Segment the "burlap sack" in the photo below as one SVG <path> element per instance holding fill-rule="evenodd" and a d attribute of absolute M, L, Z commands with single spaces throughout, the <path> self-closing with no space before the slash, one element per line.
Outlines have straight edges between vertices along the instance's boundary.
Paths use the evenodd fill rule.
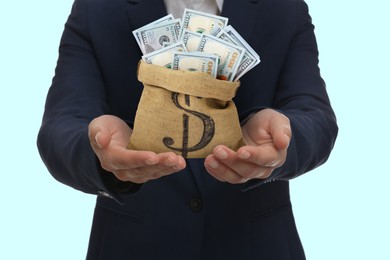
<path fill-rule="evenodd" d="M 223 144 L 234 150 L 236 150 L 243 145 L 242 135 L 235 104 L 232 101 L 240 82 L 231 82 L 214 79 L 206 73 L 174 70 L 150 64 L 140 61 L 138 68 L 138 80 L 143 83 L 144 87 L 137 111 L 132 134 L 127 149 L 153 151 L 157 153 L 171 151 L 182 155 L 187 158 L 203 158 L 210 154 L 216 145 Z"/>

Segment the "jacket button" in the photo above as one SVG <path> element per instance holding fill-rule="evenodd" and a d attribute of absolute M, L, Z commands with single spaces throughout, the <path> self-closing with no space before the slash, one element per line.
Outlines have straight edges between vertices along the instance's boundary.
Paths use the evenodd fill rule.
<path fill-rule="evenodd" d="M 191 200 L 189 205 L 192 211 L 197 212 L 199 212 L 202 208 L 202 202 L 199 198 L 195 198 Z"/>

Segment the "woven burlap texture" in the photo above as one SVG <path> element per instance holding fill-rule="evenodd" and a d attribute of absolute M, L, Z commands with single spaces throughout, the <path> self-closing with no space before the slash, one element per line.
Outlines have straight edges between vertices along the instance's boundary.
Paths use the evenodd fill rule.
<path fill-rule="evenodd" d="M 139 81 L 143 83 L 144 88 L 138 106 L 132 134 L 127 149 L 151 151 L 158 153 L 171 151 L 182 155 L 187 158 L 204 158 L 211 153 L 216 145 L 223 144 L 234 150 L 244 145 L 236 107 L 232 100 L 240 84 L 239 82 L 231 82 L 214 79 L 206 73 L 189 71 L 172 70 L 140 61 L 137 74 Z"/>

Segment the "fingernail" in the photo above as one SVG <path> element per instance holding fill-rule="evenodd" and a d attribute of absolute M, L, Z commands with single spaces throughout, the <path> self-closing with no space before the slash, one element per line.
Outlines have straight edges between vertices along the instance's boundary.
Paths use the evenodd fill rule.
<path fill-rule="evenodd" d="M 227 152 L 222 149 L 218 149 L 216 152 L 217 157 L 220 159 L 224 159 L 228 158 L 228 156 Z"/>
<path fill-rule="evenodd" d="M 146 160 L 145 163 L 147 165 L 151 166 L 156 164 L 159 162 L 154 158 L 150 158 Z"/>
<path fill-rule="evenodd" d="M 102 148 L 102 145 L 100 144 L 98 136 L 102 134 L 99 132 L 95 135 L 95 142 L 99 148 Z"/>
<path fill-rule="evenodd" d="M 286 140 L 287 144 L 286 148 L 285 148 L 286 150 L 289 146 L 291 140 L 290 137 L 291 136 L 285 135 Z"/>
<path fill-rule="evenodd" d="M 181 167 L 179 165 L 175 165 L 171 167 L 173 168 L 172 169 L 176 171 L 181 170 Z"/>
<path fill-rule="evenodd" d="M 208 164 L 211 168 L 216 169 L 220 166 L 219 165 L 216 161 L 210 161 L 212 162 L 208 162 L 210 163 Z"/>
<path fill-rule="evenodd" d="M 245 160 L 250 158 L 250 153 L 246 151 L 243 152 L 239 154 L 239 158 L 244 159 L 245 159 Z"/>
<path fill-rule="evenodd" d="M 175 165 L 177 163 L 174 157 L 170 157 L 166 159 L 164 163 L 165 165 L 166 166 L 171 167 Z"/>

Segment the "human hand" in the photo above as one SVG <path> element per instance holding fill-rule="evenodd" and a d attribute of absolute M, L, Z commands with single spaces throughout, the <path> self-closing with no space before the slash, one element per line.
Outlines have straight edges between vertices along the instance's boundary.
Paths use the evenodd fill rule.
<path fill-rule="evenodd" d="M 252 116 L 242 128 L 243 138 L 246 144 L 236 152 L 223 145 L 217 146 L 209 156 L 205 159 L 205 166 L 208 172 L 217 179 L 224 182 L 228 182 L 234 184 L 243 183 L 251 179 L 264 179 L 269 177 L 274 170 L 282 165 L 286 159 L 288 146 L 291 139 L 291 128 L 289 119 L 281 113 L 271 109 L 264 109 Z"/>
<path fill-rule="evenodd" d="M 157 154 L 149 151 L 140 151 L 130 150 L 126 148 L 132 132 L 132 130 L 124 121 L 117 117 L 109 115 L 104 115 L 94 119 L 90 124 L 88 133 L 92 148 L 100 161 L 102 168 L 114 174 L 119 180 L 128 181 L 135 183 L 144 183 L 150 180 L 159 178 L 180 171 L 186 167 L 186 163 L 183 157 L 170 152 Z"/>

